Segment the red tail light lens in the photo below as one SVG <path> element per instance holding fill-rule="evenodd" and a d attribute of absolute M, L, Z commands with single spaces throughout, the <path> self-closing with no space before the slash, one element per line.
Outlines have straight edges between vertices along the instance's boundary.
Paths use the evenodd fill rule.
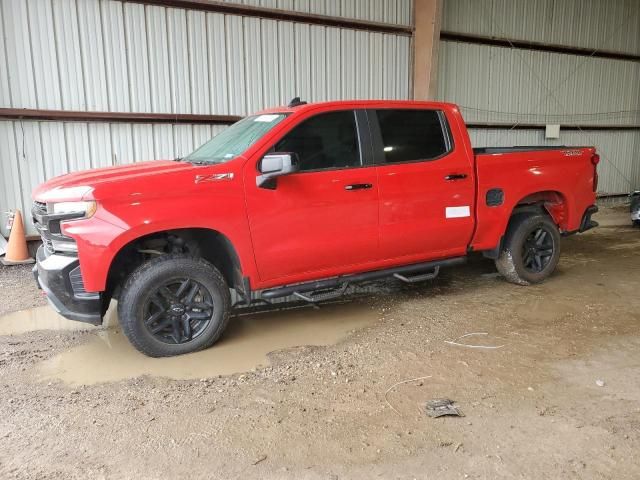
<path fill-rule="evenodd" d="M 591 158 L 591 162 L 594 166 L 598 165 L 599 161 L 600 161 L 600 157 L 598 154 L 594 154 Z"/>

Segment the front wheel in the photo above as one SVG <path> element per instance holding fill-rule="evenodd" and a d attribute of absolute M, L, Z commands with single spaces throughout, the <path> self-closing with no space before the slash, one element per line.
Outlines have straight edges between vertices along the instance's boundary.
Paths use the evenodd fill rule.
<path fill-rule="evenodd" d="M 521 285 L 527 285 L 542 282 L 552 274 L 558 263 L 560 252 L 560 235 L 557 227 L 549 217 L 541 214 L 529 215 L 522 214 L 513 218 L 506 234 L 502 251 L 495 263 L 498 270 L 509 282 Z"/>
<path fill-rule="evenodd" d="M 229 289 L 222 275 L 214 266 L 202 259 L 179 255 L 168 255 L 156 258 L 138 267 L 127 279 L 118 303 L 118 315 L 123 331 L 135 348 L 146 355 L 153 357 L 173 356 L 201 350 L 212 346 L 221 336 L 228 322 L 230 309 L 230 298 Z"/>

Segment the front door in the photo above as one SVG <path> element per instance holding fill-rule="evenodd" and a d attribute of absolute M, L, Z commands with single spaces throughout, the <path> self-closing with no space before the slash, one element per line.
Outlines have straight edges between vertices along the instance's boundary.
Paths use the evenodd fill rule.
<path fill-rule="evenodd" d="M 473 233 L 475 188 L 472 164 L 461 145 L 454 146 L 444 111 L 419 109 L 381 109 L 369 112 L 373 131 L 374 153 L 378 167 L 380 206 L 380 251 L 384 259 L 403 259 L 407 262 L 465 254 Z"/>
<path fill-rule="evenodd" d="M 255 162 L 248 162 L 245 171 L 245 184 L 249 222 L 257 266 L 261 281 L 274 285 L 333 275 L 349 266 L 358 265 L 376 258 L 378 253 L 378 196 L 376 168 L 370 162 L 369 147 L 362 148 L 358 126 L 365 117 L 362 111 L 357 114 L 352 110 L 341 110 L 307 116 L 275 143 L 269 152 L 293 152 L 299 156 L 300 172 L 277 178 L 276 189 L 265 189 L 256 186 L 257 167 Z"/>

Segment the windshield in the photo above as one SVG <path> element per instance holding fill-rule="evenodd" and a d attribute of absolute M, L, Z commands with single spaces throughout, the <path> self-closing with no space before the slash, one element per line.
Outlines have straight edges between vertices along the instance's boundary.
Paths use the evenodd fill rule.
<path fill-rule="evenodd" d="M 250 116 L 232 125 L 188 155 L 183 160 L 195 163 L 224 163 L 243 153 L 261 137 L 286 117 L 286 114 L 264 114 L 262 115 Z"/>

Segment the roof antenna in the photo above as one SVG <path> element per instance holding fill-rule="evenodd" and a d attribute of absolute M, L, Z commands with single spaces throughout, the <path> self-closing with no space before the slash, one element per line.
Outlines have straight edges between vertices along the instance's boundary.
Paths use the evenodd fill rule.
<path fill-rule="evenodd" d="M 291 108 L 307 104 L 307 102 L 305 101 L 301 101 L 300 97 L 296 97 L 292 99 L 288 105 L 289 108 Z"/>

